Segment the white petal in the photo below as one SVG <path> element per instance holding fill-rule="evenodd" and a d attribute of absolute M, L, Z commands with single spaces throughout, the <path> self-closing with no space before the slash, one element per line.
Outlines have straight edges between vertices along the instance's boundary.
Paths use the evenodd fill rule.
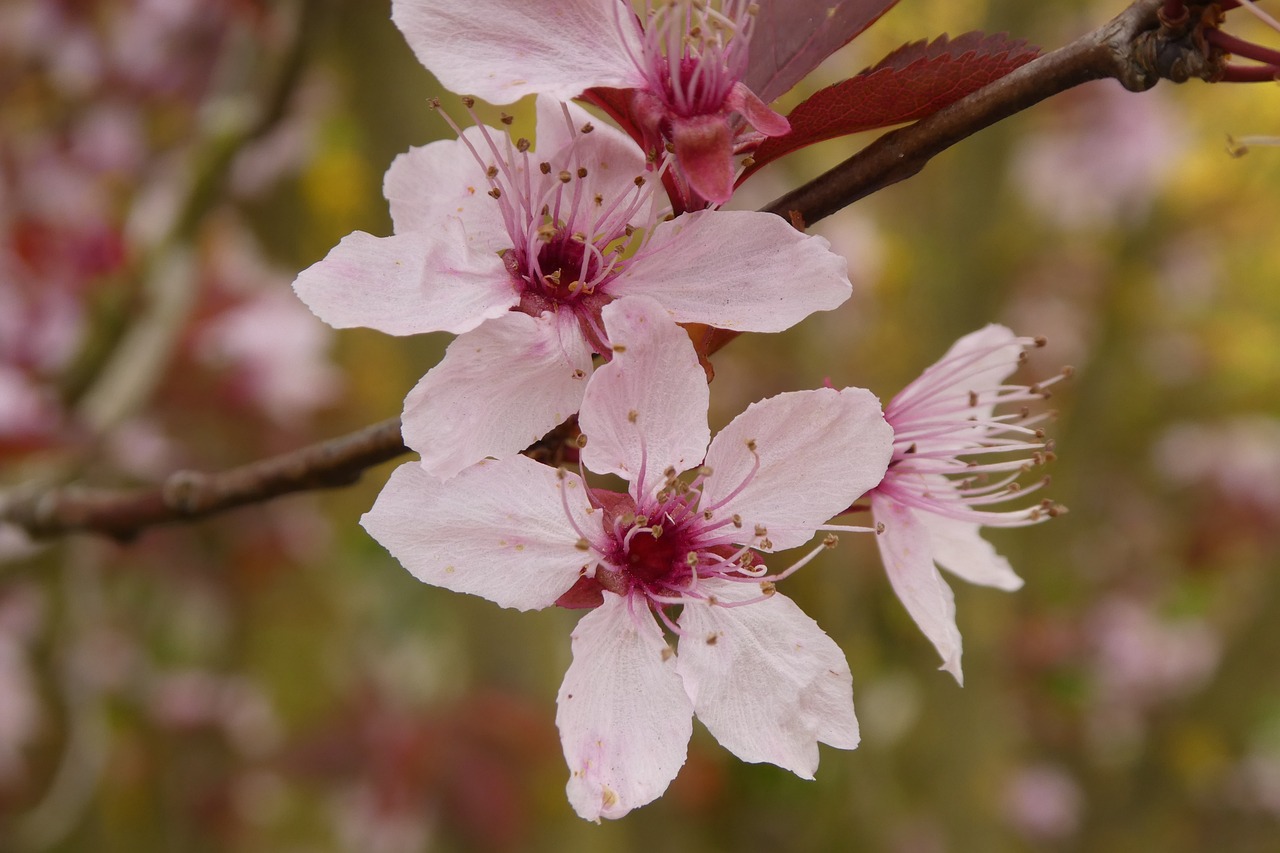
<path fill-rule="evenodd" d="M 942 358 L 929 367 L 891 401 L 891 408 L 900 407 L 920 393 L 929 393 L 934 401 L 929 405 L 915 404 L 912 409 L 911 420 L 927 420 L 934 406 L 950 413 L 954 408 L 956 394 L 963 398 L 974 392 L 983 392 L 997 387 L 1017 369 L 1019 356 L 1024 349 L 1012 331 L 1002 325 L 990 324 L 957 340 Z M 971 406 L 965 410 L 964 419 L 983 421 L 991 417 L 995 405 L 987 403 Z M 963 427 L 961 419 L 953 415 L 961 432 L 968 430 L 985 432 L 987 427 Z M 938 392 L 936 386 L 950 391 Z"/>
<path fill-rule="evenodd" d="M 765 526 L 774 551 L 795 547 L 809 540 L 818 526 L 845 509 L 882 480 L 892 451 L 892 429 L 885 423 L 877 399 L 864 389 L 849 388 L 839 391 L 830 388 L 786 393 L 753 404 L 713 438 L 705 463 L 713 470 L 705 485 L 701 506 L 705 510 L 729 498 L 717 514 L 740 514 L 745 531 L 751 532 L 757 524 Z M 755 458 L 747 443 L 754 441 L 760 469 L 752 473 Z"/>
<path fill-rule="evenodd" d="M 632 497 L 655 493 L 663 484 L 663 472 L 671 466 L 679 473 L 700 463 L 710 435 L 707 419 L 709 395 L 706 377 L 686 332 L 652 299 L 633 297 L 608 304 L 602 313 L 613 351 L 612 360 L 598 369 L 589 383 L 578 420 L 588 442 L 580 454 L 585 466 L 598 473 L 613 473 L 632 481 Z"/>
<path fill-rule="evenodd" d="M 885 525 L 884 531 L 877 535 L 877 541 L 888 578 L 898 597 L 916 623 L 938 651 L 944 661 L 940 668 L 951 673 L 960 684 L 964 683 L 960 664 L 962 641 L 955 620 L 954 594 L 934 566 L 934 558 L 928 531 L 912 510 L 874 491 L 871 501 L 874 520 Z"/>
<path fill-rule="evenodd" d="M 602 538 L 601 513 L 590 509 L 581 479 L 567 472 L 560 481 L 556 470 L 522 456 L 506 460 L 483 462 L 442 483 L 414 461 L 396 468 L 371 510 L 362 517 L 361 525 L 421 581 L 455 591 L 482 596 L 503 606 L 527 610 L 551 606 L 591 564 L 588 552 L 576 547 L 582 533 L 597 542 Z M 567 500 L 561 497 L 561 488 L 567 489 Z"/>
<path fill-rule="evenodd" d="M 617 818 L 661 796 L 684 763 L 692 726 L 692 705 L 675 670 L 675 659 L 657 624 L 641 599 L 633 616 L 625 598 L 607 592 L 604 603 L 581 618 L 572 636 L 573 658 L 558 695 L 557 722 L 570 775 L 567 790 L 571 805 L 583 819 Z"/>
<path fill-rule="evenodd" d="M 980 536 L 981 525 L 950 518 L 932 513 L 918 513 L 918 519 L 927 530 L 935 562 L 939 565 L 968 582 L 1010 591 L 1023 587 L 1023 581 L 1013 570 L 1007 559 L 998 554 L 993 546 Z M 936 494 L 955 487 L 951 481 L 944 477 L 930 475 L 930 490 Z"/>
<path fill-rule="evenodd" d="M 777 592 L 765 600 L 731 608 L 711 606 L 694 600 L 686 603 L 679 622 L 682 629 L 677 668 L 699 718 L 720 743 L 745 762 L 771 762 L 809 780 L 819 764 L 818 741 L 849 750 L 858 746 L 859 734 L 853 707 L 851 675 L 844 654 L 829 636 L 791 600 Z M 761 596 L 759 585 L 707 580 L 699 589 L 727 603 Z"/>
<path fill-rule="evenodd" d="M 299 297 L 320 319 L 337 328 L 368 327 L 397 336 L 436 331 L 460 333 L 474 329 L 487 319 L 504 315 L 520 299 L 501 260 L 496 254 L 471 250 L 457 220 L 449 220 L 433 231 L 404 233 L 380 238 L 358 231 L 347 236 L 323 259 L 300 273 L 293 286 Z"/>
<path fill-rule="evenodd" d="M 629 4 L 618 0 L 538 0 L 529 3 L 504 0 L 393 0 L 392 17 L 420 61 L 448 89 L 500 104 L 510 103 L 528 94 L 543 93 L 566 101 L 595 86 L 630 88 L 646 85 L 630 57 L 642 54 L 639 30 Z"/>
<path fill-rule="evenodd" d="M 484 171 L 497 162 L 484 138 L 486 131 L 494 140 L 504 140 L 507 133 L 490 128 L 471 127 L 464 130 L 463 139 L 442 140 L 411 149 L 397 156 L 384 176 L 383 192 L 388 201 L 396 233 L 437 229 L 445 219 L 456 218 L 463 223 L 467 240 L 474 249 L 492 254 L 511 247 L 512 241 L 507 233 L 498 200 L 488 195 L 490 187 Z M 483 162 L 477 161 L 473 149 L 481 155 Z M 513 168 L 523 168 L 518 161 Z"/>
<path fill-rule="evenodd" d="M 832 252 L 825 238 L 799 233 L 778 216 L 758 212 L 717 210 L 685 214 L 659 225 L 639 256 L 622 275 L 608 284 L 611 295 L 644 294 L 655 297 L 680 322 L 695 322 L 738 331 L 776 332 L 787 329 L 812 313 L 836 308 L 851 295 L 846 259 Z"/>
<path fill-rule="evenodd" d="M 523 450 L 577 411 L 591 370 L 590 351 L 571 317 L 547 314 L 534 318 L 520 312 L 509 312 L 454 340 L 440 363 L 425 375 L 404 401 L 403 433 L 406 444 L 421 454 L 423 467 L 445 479 L 487 456 L 506 457 Z"/>
<path fill-rule="evenodd" d="M 575 174 L 580 167 L 587 170 L 583 191 L 584 199 L 599 196 L 603 207 L 610 207 L 620 198 L 632 199 L 639 191 L 649 198 L 649 203 L 640 205 L 629 222 L 639 229 L 651 223 L 655 199 L 650 187 L 638 191 L 634 179 L 642 176 L 648 183 L 651 178 L 642 149 L 626 134 L 609 124 L 594 117 L 575 104 L 540 95 L 537 100 L 537 161 L 549 161 L 556 173 L 563 169 Z M 574 208 L 575 216 L 568 226 L 571 231 L 592 232 L 600 209 L 596 205 L 583 203 Z M 594 128 L 589 134 L 582 134 L 580 129 L 589 122 Z M 659 187 L 656 195 L 665 197 Z"/>

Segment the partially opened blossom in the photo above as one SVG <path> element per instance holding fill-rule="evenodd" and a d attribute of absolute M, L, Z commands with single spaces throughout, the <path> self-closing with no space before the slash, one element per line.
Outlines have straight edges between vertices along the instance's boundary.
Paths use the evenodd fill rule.
<path fill-rule="evenodd" d="M 407 398 L 403 418 L 405 439 L 435 476 L 448 477 L 487 456 L 504 457 L 521 451 L 578 410 L 595 353 L 608 357 L 612 350 L 599 314 L 610 301 L 632 293 L 655 297 L 674 320 L 758 333 L 784 330 L 815 311 L 834 309 L 851 294 L 846 262 L 821 238 L 802 235 L 777 216 L 754 212 L 700 211 L 667 220 L 655 203 L 642 152 L 619 131 L 591 125 L 589 115 L 575 107 L 540 98 L 537 155 L 526 139 L 511 143 L 504 133 L 485 127 L 470 128 L 457 140 L 436 142 L 398 157 L 384 181 L 397 233 L 384 239 L 356 231 L 298 278 L 294 288 L 315 314 L 336 327 L 367 326 L 398 335 L 437 331 L 461 335 Z"/>
<path fill-rule="evenodd" d="M 1052 447 L 1025 404 L 1046 399 L 1048 382 L 1030 386 L 1003 384 L 1025 357 L 1025 352 L 1043 341 L 1014 335 L 1008 328 L 993 324 L 959 339 L 943 357 L 897 395 L 885 408 L 885 418 L 894 430 L 893 457 L 883 482 L 869 494 L 873 516 L 884 527 L 877 541 L 890 582 L 904 606 L 943 658 L 942 667 L 962 682 L 960 635 L 956 625 L 953 594 L 936 565 L 969 582 L 1014 591 L 1023 584 L 1006 559 L 979 535 L 983 526 L 1013 527 L 1038 523 L 1062 512 L 1052 501 L 1026 502 L 1014 509 L 1001 509 L 1001 504 L 1018 500 L 1044 483 L 1022 488 L 1019 476 L 1052 457 Z M 997 405 L 1020 404 L 1013 413 L 995 414 Z"/>
<path fill-rule="evenodd" d="M 603 320 L 617 354 L 590 383 L 579 419 L 587 440 L 580 457 L 587 468 L 627 480 L 626 494 L 596 489 L 574 474 L 554 470 L 522 456 L 480 463 L 442 483 L 411 463 L 398 468 L 362 524 L 422 581 L 524 610 L 553 606 L 591 607 L 572 634 L 573 660 L 559 693 L 557 720 L 570 773 L 568 798 L 584 819 L 615 818 L 660 796 L 683 764 L 695 714 L 724 746 L 745 761 L 774 763 L 808 779 L 818 766 L 818 742 L 851 749 L 859 742 L 848 665 L 836 644 L 773 585 L 835 541 L 829 537 L 786 570 L 774 573 L 765 562 L 771 551 L 804 545 L 835 514 L 882 479 L 891 451 L 891 435 L 875 398 L 863 389 L 789 392 L 752 405 L 708 443 L 708 387 L 689 338 L 654 300 L 630 296 L 603 308 Z M 669 647 L 663 628 L 679 636 L 679 655 Z"/>
<path fill-rule="evenodd" d="M 749 45 L 758 4 L 752 0 L 648 0 L 639 19 L 628 0 L 558 0 L 551 2 L 504 0 L 394 0 L 392 16 L 421 62 L 448 88 L 503 105 L 535 92 L 569 100 L 599 86 L 627 91 L 627 109 L 652 157 L 660 158 L 670 142 L 682 177 L 701 199 L 717 204 L 727 201 L 733 191 L 735 149 L 754 140 L 786 134 L 791 128 L 786 118 L 773 111 L 745 85 Z"/>

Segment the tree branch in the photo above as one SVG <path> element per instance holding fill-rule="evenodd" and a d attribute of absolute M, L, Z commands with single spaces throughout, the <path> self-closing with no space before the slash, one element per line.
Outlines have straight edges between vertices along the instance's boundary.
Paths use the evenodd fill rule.
<path fill-rule="evenodd" d="M 1211 6 L 1207 3 L 1185 3 L 1191 13 L 1171 22 L 1161 15 L 1164 0 L 1138 0 L 1110 23 L 1062 48 L 1042 56 L 988 86 L 915 123 L 885 135 L 833 169 L 764 207 L 803 228 L 881 189 L 919 173 L 932 157 L 967 137 L 1053 95 L 1094 79 L 1115 78 L 1132 91 L 1148 90 L 1161 78 L 1180 82 L 1194 76 L 1211 80 L 1221 73 L 1220 59 L 1201 36 L 1202 16 Z M 177 472 L 158 487 L 134 490 L 104 490 L 72 486 L 0 493 L 0 523 L 14 524 L 34 537 L 51 537 L 73 532 L 91 532 L 127 541 L 150 526 L 191 520 L 294 492 L 345 486 L 357 481 L 365 469 L 406 454 L 398 419 L 391 419 L 347 435 L 220 473 Z M 711 329 L 700 349 L 713 353 L 734 335 Z"/>
<path fill-rule="evenodd" d="M 343 436 L 218 473 L 174 472 L 158 487 L 130 490 L 93 489 L 73 486 L 0 495 L 0 521 L 17 525 L 33 537 L 44 538 L 75 532 L 93 532 L 121 540 L 131 539 L 144 529 L 156 525 L 187 521 L 294 492 L 347 486 L 357 481 L 366 469 L 408 453 L 400 434 L 400 419 L 393 418 Z"/>

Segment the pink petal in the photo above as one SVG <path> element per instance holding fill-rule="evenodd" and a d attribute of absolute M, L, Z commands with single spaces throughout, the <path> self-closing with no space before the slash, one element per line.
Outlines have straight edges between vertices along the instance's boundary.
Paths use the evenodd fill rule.
<path fill-rule="evenodd" d="M 827 388 L 781 394 L 750 406 L 714 437 L 705 460 L 713 472 L 705 484 L 701 508 L 710 509 L 741 487 L 717 513 L 740 515 L 748 532 L 758 524 L 765 526 L 774 550 L 793 548 L 809 540 L 820 525 L 852 505 L 865 492 L 881 483 L 892 451 L 892 431 L 884 421 L 877 399 L 864 389 L 849 388 L 839 391 Z M 760 468 L 752 473 L 757 454 Z M 755 455 L 747 446 L 754 439 Z"/>
<path fill-rule="evenodd" d="M 876 538 L 888 578 L 898 597 L 914 620 L 942 656 L 942 668 L 950 673 L 963 685 L 961 666 L 962 639 L 956 625 L 953 593 L 934 566 L 933 551 L 928 531 L 913 511 L 877 492 L 872 492 L 871 502 L 874 519 L 886 527 Z"/>
<path fill-rule="evenodd" d="M 731 198 L 734 186 L 735 168 L 733 153 L 733 131 L 725 114 L 702 114 L 689 117 L 673 116 L 671 120 L 671 137 L 677 162 L 689 185 L 702 197 L 715 204 L 723 204 Z"/>
<path fill-rule="evenodd" d="M 488 195 L 490 188 L 484 171 L 497 163 L 483 137 L 486 130 L 494 140 L 504 139 L 507 133 L 489 128 L 470 127 L 463 132 L 463 139 L 442 140 L 414 148 L 397 156 L 384 176 L 383 192 L 388 201 L 396 233 L 437 230 L 446 219 L 457 218 L 462 222 L 467 240 L 475 250 L 492 254 L 511 247 L 512 241 L 506 230 L 498 200 Z M 483 163 L 477 161 L 468 144 L 484 158 Z"/>
<path fill-rule="evenodd" d="M 918 519 L 927 530 L 935 562 L 952 573 L 971 583 L 1012 591 L 1022 588 L 1024 582 L 1013 570 L 1008 560 L 998 554 L 993 546 L 980 536 L 981 525 L 950 518 L 932 513 L 918 513 Z M 936 495 L 945 494 L 945 490 L 954 489 L 954 485 L 947 478 L 930 476 L 930 490 Z"/>
<path fill-rule="evenodd" d="M 694 601 L 687 602 L 679 621 L 682 629 L 677 668 L 699 718 L 720 743 L 745 762 L 771 762 L 810 780 L 819 763 L 818 741 L 848 750 L 858 746 L 859 734 L 853 707 L 851 675 L 844 654 L 830 637 L 791 600 L 777 592 L 765 600 L 728 609 Z M 699 590 L 726 603 L 760 597 L 759 585 L 705 580 Z"/>
<path fill-rule="evenodd" d="M 608 287 L 611 295 L 644 294 L 655 298 L 680 322 L 695 322 L 738 331 L 777 332 L 788 328 L 814 312 L 835 309 L 851 295 L 846 259 L 832 252 L 825 238 L 799 233 L 778 216 L 757 212 L 716 210 L 685 214 L 659 225 L 640 256 Z"/>
<path fill-rule="evenodd" d="M 536 103 L 537 115 L 537 161 L 549 160 L 557 171 L 563 168 L 576 172 L 580 166 L 589 172 L 583 192 L 602 196 L 604 205 L 611 204 L 617 197 L 634 195 L 636 191 L 635 178 L 651 179 L 643 150 L 628 136 L 607 122 L 595 117 L 574 103 L 559 101 L 546 96 L 539 96 Z M 638 228 L 651 221 L 651 204 L 639 210 L 633 222 Z M 578 206 L 588 215 L 595 213 L 591 205 Z M 593 128 L 589 133 L 583 134 L 580 129 L 589 124 Z M 591 230 L 589 223 L 584 230 Z"/>
<path fill-rule="evenodd" d="M 440 478 L 447 478 L 487 456 L 502 458 L 520 452 L 577 411 L 591 368 L 591 353 L 572 317 L 546 313 L 536 318 L 517 312 L 509 312 L 454 340 L 440 363 L 426 374 L 406 398 L 403 416 L 403 434 L 407 445 L 421 454 L 423 467 Z"/>
<path fill-rule="evenodd" d="M 1018 366 L 1018 359 L 1024 348 L 1010 329 L 997 324 L 990 324 L 957 340 L 942 358 L 925 370 L 921 377 L 914 381 L 894 399 L 893 404 L 898 405 L 910 397 L 917 386 L 927 387 L 936 375 L 939 382 L 948 381 L 943 378 L 953 373 L 955 378 L 949 381 L 955 394 L 966 395 L 998 387 Z M 994 408 L 990 403 L 966 409 L 965 417 L 981 421 L 990 417 Z M 938 405 L 950 410 L 955 401 L 945 394 L 937 394 Z M 930 407 L 918 407 L 912 414 L 913 419 L 925 419 Z M 964 427 L 971 430 L 985 431 L 986 427 Z"/>
<path fill-rule="evenodd" d="M 767 137 L 777 137 L 789 133 L 791 129 L 788 119 L 772 109 L 743 83 L 739 80 L 732 88 L 726 103 L 728 108 L 740 113 L 755 130 Z"/>
<path fill-rule="evenodd" d="M 505 0 L 393 0 L 392 17 L 418 58 L 445 88 L 500 104 L 510 103 L 529 94 L 542 93 L 565 101 L 581 94 L 585 89 L 598 86 L 629 88 L 644 86 L 644 79 L 631 59 L 643 52 L 639 28 L 629 4 L 618 0 L 537 0 L 528 3 Z"/>
<path fill-rule="evenodd" d="M 483 462 L 442 483 L 413 461 L 397 468 L 361 524 L 420 581 L 458 592 L 478 595 L 504 606 L 525 610 L 549 607 L 574 584 L 582 572 L 592 568 L 588 553 L 577 546 L 582 531 L 594 539 L 602 536 L 601 513 L 590 511 L 581 479 L 567 472 L 561 481 L 556 470 L 523 457 Z M 562 500 L 560 488 L 568 489 L 568 501 Z M 566 503 L 574 523 L 565 512 Z"/>
<path fill-rule="evenodd" d="M 632 482 L 632 496 L 655 493 L 663 484 L 663 472 L 671 466 L 679 473 L 700 463 L 710 436 L 707 420 L 709 393 L 706 377 L 686 332 L 674 322 L 658 303 L 646 297 L 630 297 L 610 303 L 603 310 L 604 323 L 613 349 L 612 360 L 597 370 L 584 395 L 579 422 L 588 442 L 580 454 L 584 465 L 598 473 L 614 473 Z"/>
<path fill-rule="evenodd" d="M 584 819 L 616 818 L 661 796 L 684 763 L 692 728 L 692 706 L 676 671 L 674 655 L 643 601 L 637 602 L 634 616 L 626 598 L 606 593 L 604 604 L 582 617 L 572 635 L 573 660 L 558 694 L 557 722 L 570 775 L 567 790 L 571 806 Z"/>
<path fill-rule="evenodd" d="M 299 297 L 320 319 L 337 328 L 367 327 L 398 336 L 436 331 L 468 332 L 489 318 L 502 316 L 520 300 L 502 260 L 495 254 L 470 250 L 457 220 L 445 220 L 434 231 L 405 233 L 381 238 L 357 231 L 347 236 L 323 259 L 300 273 L 293 286 Z"/>

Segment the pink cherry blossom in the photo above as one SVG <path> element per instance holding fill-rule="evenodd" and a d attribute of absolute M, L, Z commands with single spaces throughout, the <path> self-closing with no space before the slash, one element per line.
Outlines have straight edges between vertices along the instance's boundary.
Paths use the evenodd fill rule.
<path fill-rule="evenodd" d="M 626 494 L 592 488 L 579 475 L 551 469 L 522 456 L 480 463 L 442 483 L 411 463 L 398 468 L 362 524 L 418 578 L 433 585 L 483 596 L 506 607 L 535 610 L 556 604 L 592 607 L 572 633 L 573 660 L 559 692 L 557 720 L 570 773 L 568 800 L 585 819 L 615 818 L 660 796 L 683 764 L 695 713 L 726 748 L 747 762 L 771 762 L 809 779 L 818 765 L 818 742 L 851 750 L 858 742 L 850 673 L 841 650 L 774 585 L 834 542 L 830 536 L 789 568 L 772 574 L 765 561 L 771 551 L 804 545 L 836 513 L 882 479 L 891 451 L 891 434 L 875 398 L 862 388 L 784 393 L 751 406 L 708 443 L 708 386 L 689 338 L 653 299 L 636 295 L 613 302 L 601 313 L 616 355 L 592 378 L 582 405 L 583 464 L 596 473 L 617 475 L 629 482 Z M 678 656 L 668 645 L 663 628 L 680 637 Z"/>
<path fill-rule="evenodd" d="M 734 152 L 761 139 L 789 133 L 788 120 L 772 110 L 745 85 L 750 39 L 758 8 L 753 0 L 647 0 L 640 20 L 627 0 L 558 0 L 554 2 L 515 2 L 508 0 L 394 0 L 393 17 L 421 62 L 447 87 L 505 105 L 533 92 L 568 100 L 598 86 L 626 91 L 628 119 L 634 121 L 647 151 L 656 159 L 663 157 L 668 143 L 673 147 L 689 208 L 727 201 L 734 189 Z"/>
<path fill-rule="evenodd" d="M 1005 327 L 993 324 L 959 339 L 943 357 L 897 395 L 885 408 L 885 417 L 894 430 L 894 453 L 884 481 L 869 496 L 875 521 L 885 527 L 876 540 L 891 584 L 910 614 L 943 657 L 942 667 L 962 683 L 961 638 L 956 624 L 953 594 L 934 564 L 969 582 L 1014 591 L 1023 583 L 1010 566 L 979 534 L 982 526 L 1011 527 L 1038 523 L 1063 511 L 1049 500 L 1006 511 L 994 507 L 1038 489 L 1046 480 L 1023 489 L 1019 475 L 1052 457 L 1052 444 L 1035 424 L 1042 419 L 1023 408 L 1013 414 L 994 414 L 998 404 L 1041 402 L 1053 380 L 1030 386 L 1002 384 L 1024 359 L 1025 352 L 1043 341 L 1015 335 Z"/>
<path fill-rule="evenodd" d="M 618 130 L 593 126 L 585 111 L 544 98 L 538 102 L 538 154 L 527 142 L 481 126 L 470 128 L 455 141 L 436 142 L 398 157 L 387 173 L 384 190 L 390 202 L 396 235 L 382 238 L 356 231 L 298 278 L 294 289 L 318 317 L 337 327 L 366 326 L 397 335 L 443 330 L 461 335 L 407 398 L 403 417 L 405 439 L 433 475 L 448 477 L 487 456 L 504 457 L 521 451 L 578 410 L 595 353 L 609 357 L 611 349 L 599 315 L 609 301 L 632 293 L 653 296 L 675 320 L 743 331 L 782 331 L 815 311 L 834 309 L 851 294 L 846 262 L 821 238 L 802 235 L 777 216 L 755 212 L 701 211 L 668 219 L 656 205 L 642 152 Z"/>

